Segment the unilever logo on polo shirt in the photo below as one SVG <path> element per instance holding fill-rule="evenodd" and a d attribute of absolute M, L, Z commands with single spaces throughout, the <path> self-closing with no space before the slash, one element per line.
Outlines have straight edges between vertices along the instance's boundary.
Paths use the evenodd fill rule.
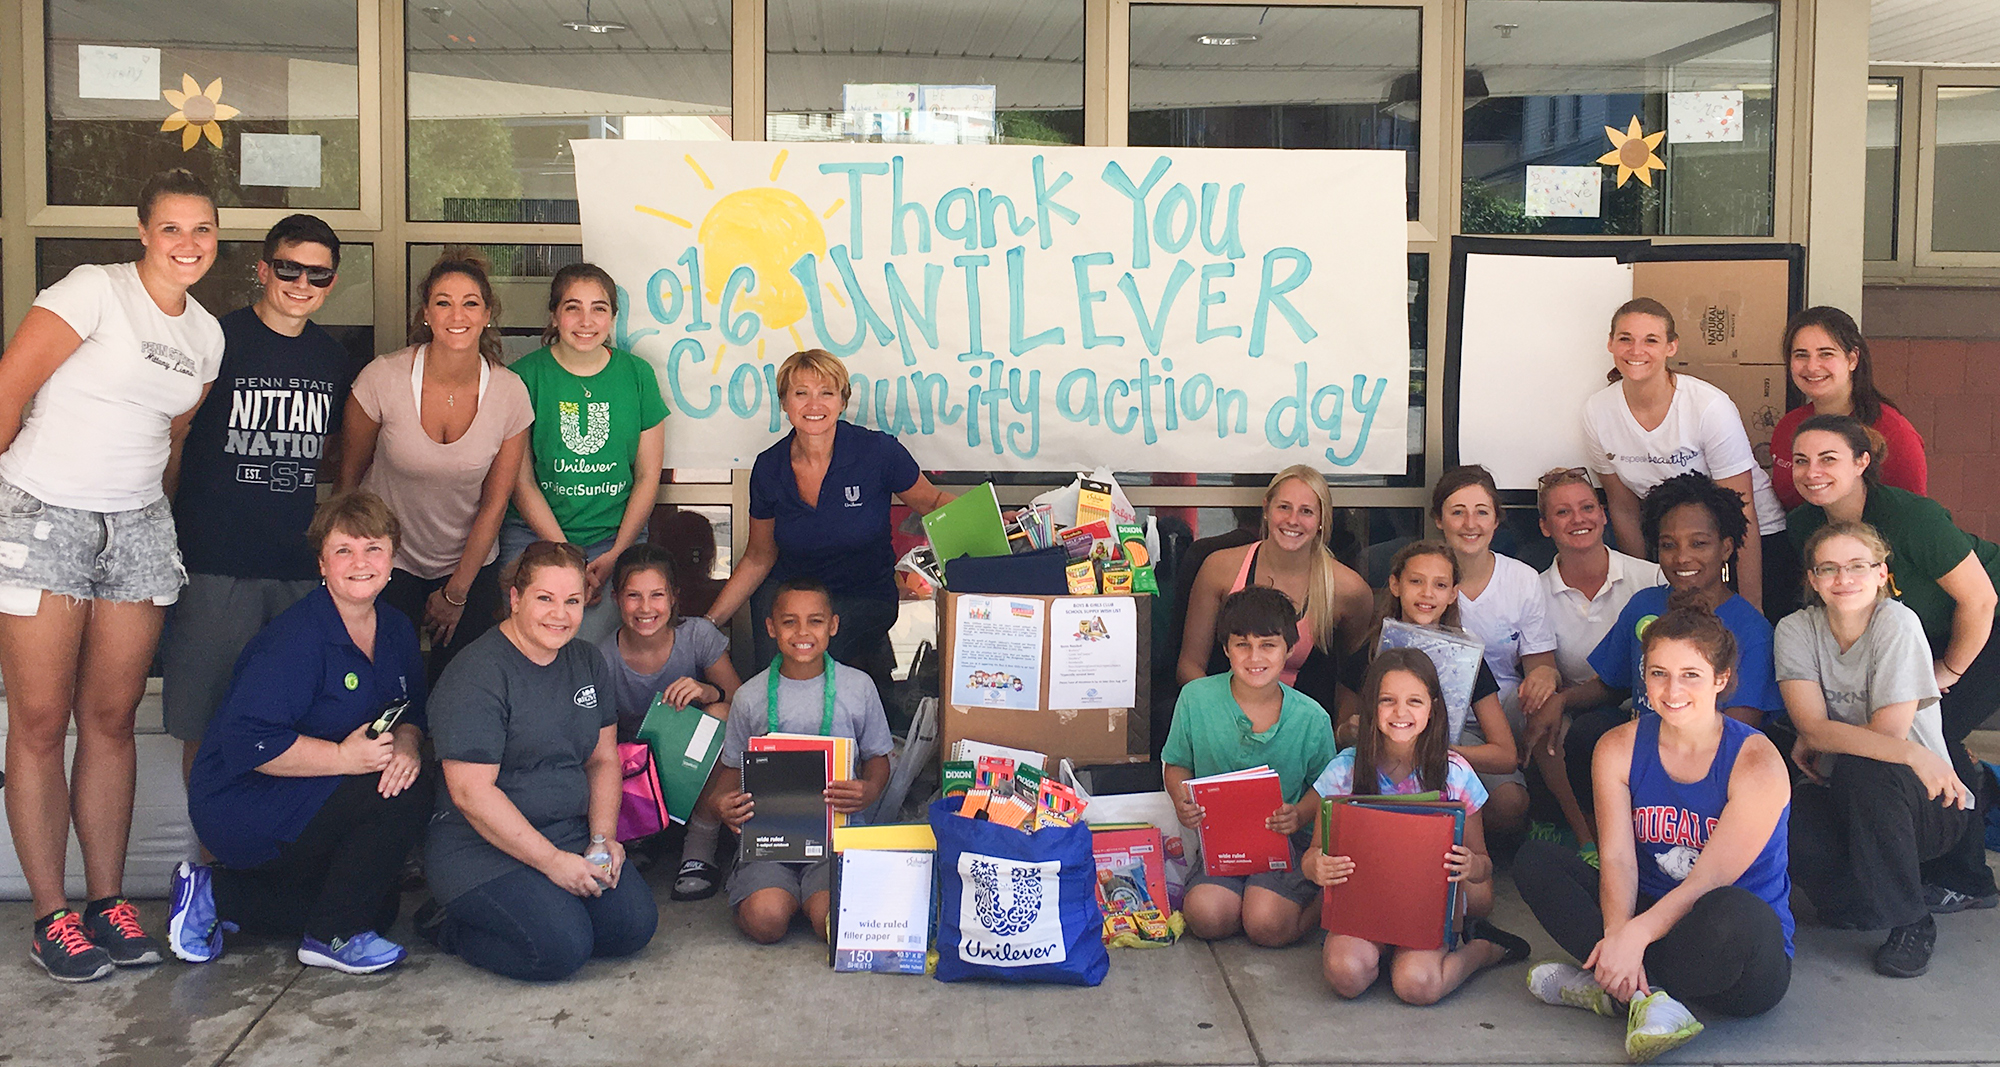
<path fill-rule="evenodd" d="M 850 508 L 862 506 L 861 497 L 861 488 L 857 485 L 851 485 L 844 488 L 845 506 Z"/>
<path fill-rule="evenodd" d="M 959 873 L 967 891 L 961 893 L 959 955 L 964 959 L 1002 968 L 1064 962 L 1067 949 L 1062 937 L 1059 903 L 1061 865 L 1056 860 L 1032 863 L 969 852 L 959 855 Z"/>
<path fill-rule="evenodd" d="M 594 685 L 586 685 L 578 690 L 573 699 L 575 704 L 586 709 L 596 709 L 598 700 Z"/>

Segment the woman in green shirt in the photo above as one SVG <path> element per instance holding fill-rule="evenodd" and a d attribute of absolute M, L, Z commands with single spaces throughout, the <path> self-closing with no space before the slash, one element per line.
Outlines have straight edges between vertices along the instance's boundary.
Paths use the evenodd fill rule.
<path fill-rule="evenodd" d="M 1881 438 L 1853 417 L 1821 414 L 1803 421 L 1793 439 L 1793 477 L 1804 503 L 1788 515 L 1788 533 L 1798 546 L 1828 522 L 1865 522 L 1881 534 L 1889 546 L 1889 594 L 1916 613 L 1930 646 L 1945 740 L 1961 780 L 1969 783 L 1980 781 L 1963 743 L 1970 731 L 2000 709 L 2000 642 L 1991 640 L 1999 601 L 2000 547 L 1957 529 L 1948 510 L 1934 500 L 1879 482 L 1885 447 Z M 1981 820 L 1975 820 L 1958 849 L 1945 858 L 1924 864 L 1926 901 L 1933 913 L 2000 906 L 2000 892 L 1985 864 Z"/>
<path fill-rule="evenodd" d="M 598 641 L 617 626 L 616 607 L 600 593 L 619 553 L 642 539 L 655 505 L 658 474 L 663 465 L 665 407 L 652 366 L 639 356 L 608 346 L 618 309 L 617 286 L 600 266 L 579 262 L 559 269 L 551 284 L 545 345 L 510 365 L 526 386 L 536 413 L 527 456 L 513 494 L 513 506 L 502 529 L 499 561 L 504 570 L 535 539 L 572 543 L 586 551 L 589 603 L 579 637 Z"/>

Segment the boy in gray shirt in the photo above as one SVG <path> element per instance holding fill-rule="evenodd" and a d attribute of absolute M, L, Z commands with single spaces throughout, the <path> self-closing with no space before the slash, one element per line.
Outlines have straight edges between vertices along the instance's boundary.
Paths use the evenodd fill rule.
<path fill-rule="evenodd" d="M 834 662 L 826 652 L 839 623 L 826 589 L 814 580 L 801 578 L 781 583 L 765 626 L 778 643 L 780 652 L 770 667 L 744 682 L 732 704 L 719 763 L 740 771 L 750 737 L 778 731 L 854 738 L 857 777 L 827 784 L 825 800 L 835 811 L 851 817 L 874 803 L 888 781 L 893 742 L 874 682 L 865 672 Z M 740 860 L 729 879 L 729 899 L 738 928 L 757 942 L 770 944 L 784 937 L 794 916 L 803 908 L 817 936 L 826 939 L 832 866 L 829 859 L 806 864 Z M 717 798 L 722 821 L 739 833 L 754 812 L 754 800 L 738 786 Z"/>

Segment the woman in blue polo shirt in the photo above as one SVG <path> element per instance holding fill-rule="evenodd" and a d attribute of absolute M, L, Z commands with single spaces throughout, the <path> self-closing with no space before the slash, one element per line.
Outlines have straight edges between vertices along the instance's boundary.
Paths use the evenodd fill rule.
<path fill-rule="evenodd" d="M 266 626 L 241 654 L 228 695 L 212 720 L 193 764 L 188 787 L 190 818 L 203 843 L 217 858 L 215 865 L 180 864 L 174 874 L 168 933 L 173 953 L 192 963 L 208 962 L 221 954 L 223 929 L 300 938 L 299 961 L 351 973 L 370 973 L 396 964 L 407 952 L 379 935 L 396 920 L 402 864 L 430 818 L 434 783 L 421 764 L 426 670 L 412 621 L 376 600 L 389 579 L 399 526 L 388 506 L 375 494 L 357 490 L 321 505 L 306 533 L 326 582 Z M 392 729 L 369 736 L 386 707 L 406 705 Z"/>
<path fill-rule="evenodd" d="M 894 436 L 846 422 L 841 417 L 852 391 L 844 361 L 819 348 L 788 356 L 776 374 L 776 391 L 794 430 L 755 459 L 750 481 L 750 529 L 747 550 L 707 613 L 708 620 L 722 627 L 749 598 L 755 619 L 766 617 L 778 583 L 797 577 L 812 577 L 827 587 L 840 623 L 829 650 L 835 659 L 865 670 L 898 617 L 890 518 L 891 495 L 924 515 L 954 498 L 926 479 L 909 452 Z M 776 639 L 760 630 L 755 635 L 755 657 L 760 663 L 776 656 Z"/>

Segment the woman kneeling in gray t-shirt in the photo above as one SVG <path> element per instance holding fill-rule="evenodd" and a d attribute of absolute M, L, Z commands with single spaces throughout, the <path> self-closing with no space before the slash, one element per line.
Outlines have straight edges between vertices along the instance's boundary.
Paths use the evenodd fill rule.
<path fill-rule="evenodd" d="M 1893 977 L 1914 977 L 1927 971 L 1936 929 L 1925 899 L 1920 864 L 1950 852 L 1974 817 L 1972 793 L 1954 771 L 1942 735 L 1937 686 L 1923 629 L 1915 612 L 1888 597 L 1892 584 L 1888 545 L 1873 527 L 1861 522 L 1837 522 L 1815 531 L 1804 548 L 1810 606 L 1782 619 L 1775 632 L 1776 678 L 1799 738 L 1792 757 L 1809 780 L 1795 789 L 1790 826 L 1790 872 L 1828 927 L 1891 930 L 1874 959 L 1876 971 Z"/>
<path fill-rule="evenodd" d="M 565 978 L 592 958 L 636 954 L 650 942 L 658 922 L 657 904 L 641 877 L 621 878 L 625 852 L 615 839 L 622 781 L 616 749 L 617 714 L 609 670 L 595 647 L 571 641 L 580 622 L 584 600 L 584 558 L 573 545 L 541 541 L 521 553 L 508 595 L 511 615 L 465 648 L 446 669 L 429 701 L 432 733 L 445 778 L 426 848 L 426 875 L 436 898 L 417 912 L 418 931 L 442 948 L 481 968 L 524 980 Z"/>

